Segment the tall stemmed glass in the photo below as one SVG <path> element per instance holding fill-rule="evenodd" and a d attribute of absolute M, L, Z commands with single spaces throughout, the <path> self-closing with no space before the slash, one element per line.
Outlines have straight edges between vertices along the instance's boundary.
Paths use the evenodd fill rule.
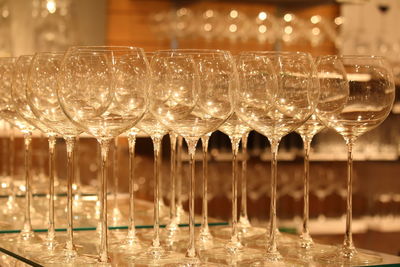
<path fill-rule="evenodd" d="M 75 171 L 74 169 L 75 161 L 74 157 L 76 138 L 82 131 L 72 124 L 62 111 L 57 96 L 57 90 L 58 86 L 57 79 L 59 74 L 60 66 L 64 53 L 36 53 L 32 60 L 26 90 L 26 96 L 28 104 L 36 118 L 65 139 L 67 152 L 67 231 L 66 242 L 62 251 L 58 251 L 52 255 L 42 257 L 38 260 L 48 264 L 62 264 L 66 263 L 75 264 L 83 264 L 94 263 L 96 259 L 78 254 L 74 244 L 73 231 L 73 203 L 72 186 L 74 179 Z"/>
<path fill-rule="evenodd" d="M 343 137 L 348 149 L 347 176 L 348 174 L 347 190 L 346 227 L 343 246 L 335 252 L 321 256 L 322 260 L 342 265 L 362 265 L 368 263 L 376 263 L 382 260 L 379 256 L 358 251 L 353 244 L 352 235 L 352 193 L 353 171 L 353 146 L 358 137 L 376 127 L 385 120 L 391 110 L 394 99 L 395 89 L 393 75 L 390 67 L 384 58 L 371 56 L 344 56 L 340 57 L 332 56 L 321 57 L 318 61 L 318 75 L 322 89 L 321 92 L 326 91 L 325 100 L 331 105 L 318 105 L 317 114 L 325 124 L 332 128 Z M 348 82 L 348 94 L 346 95 L 346 85 L 344 85 L 342 76 L 332 71 L 338 64 L 343 64 Z M 335 112 L 331 112 L 332 106 L 336 108 Z"/>
<path fill-rule="evenodd" d="M 243 124 L 235 113 L 233 113 L 228 120 L 223 123 L 218 129 L 230 137 L 232 148 L 232 220 L 230 241 L 221 248 L 213 248 L 209 251 L 210 253 L 209 258 L 218 260 L 230 258 L 235 258 L 236 261 L 248 258 L 253 258 L 260 252 L 253 249 L 247 248 L 244 247 L 240 239 L 238 223 L 238 159 L 237 159 L 239 148 L 239 144 L 243 135 L 251 129 L 248 126 Z"/>
<path fill-rule="evenodd" d="M 166 250 L 162 247 L 160 239 L 160 192 L 161 188 L 160 181 L 160 176 L 161 168 L 160 170 L 161 152 L 161 144 L 163 136 L 168 133 L 168 129 L 155 118 L 153 114 L 147 112 L 137 126 L 151 137 L 153 143 L 154 155 L 154 217 L 153 238 L 150 247 L 146 253 L 135 260 L 135 263 L 146 264 L 151 264 L 157 261 L 157 264 L 168 263 L 174 260 L 177 264 L 183 257 L 183 255 Z"/>
<path fill-rule="evenodd" d="M 299 246 L 309 251 L 313 246 L 314 248 L 314 243 L 309 233 L 308 220 L 309 222 L 309 180 L 310 176 L 309 167 L 309 158 L 311 146 L 311 142 L 314 136 L 324 128 L 325 128 L 324 124 L 319 120 L 316 114 L 312 114 L 310 118 L 302 125 L 295 130 L 301 137 L 303 142 L 304 152 L 304 164 L 303 183 L 304 181 L 303 190 L 303 216 L 302 231 L 300 237 Z"/>
<path fill-rule="evenodd" d="M 29 245 L 33 243 L 37 243 L 41 241 L 33 232 L 31 222 L 31 212 L 30 214 L 32 197 L 31 186 L 31 141 L 32 131 L 36 128 L 29 123 L 17 113 L 15 104 L 12 99 L 11 93 L 12 82 L 16 58 L 6 57 L 0 59 L 0 80 L 1 84 L 0 89 L 0 117 L 14 125 L 23 133 L 24 139 L 24 145 L 25 177 L 25 205 L 23 226 L 18 239 L 21 243 Z"/>
<path fill-rule="evenodd" d="M 313 92 L 313 62 L 311 57 L 308 53 L 290 52 L 245 52 L 240 55 L 238 67 L 240 78 L 240 85 L 236 93 L 237 99 L 236 111 L 239 117 L 251 127 L 266 136 L 270 140 L 272 157 L 271 164 L 271 191 L 270 218 L 267 244 L 263 264 L 269 265 L 274 262 L 280 264 L 291 259 L 283 258 L 277 248 L 276 200 L 277 178 L 277 158 L 278 146 L 281 138 L 298 127 L 307 120 L 312 113 L 314 108 L 311 96 Z"/>
<path fill-rule="evenodd" d="M 251 128 L 249 128 L 247 132 L 243 134 L 241 141 L 242 147 L 242 151 L 243 159 L 242 157 L 241 186 L 241 202 L 239 214 L 238 226 L 240 230 L 240 234 L 244 237 L 251 237 L 265 233 L 267 229 L 260 227 L 252 226 L 248 217 L 247 206 L 247 161 L 248 155 L 247 148 L 248 138 Z"/>
<path fill-rule="evenodd" d="M 150 110 L 163 124 L 185 138 L 188 146 L 190 160 L 189 205 L 189 244 L 186 254 L 187 263 L 195 264 L 200 262 L 198 253 L 195 243 L 194 215 L 195 165 L 195 153 L 196 145 L 200 137 L 215 130 L 228 118 L 232 111 L 232 95 L 234 88 L 237 84 L 237 76 L 233 60 L 229 52 L 214 50 L 169 50 L 156 52 L 151 61 L 152 77 L 149 97 Z"/>
<path fill-rule="evenodd" d="M 177 233 L 179 229 L 177 214 L 176 195 L 176 189 L 177 167 L 177 143 L 178 137 L 176 133 L 172 131 L 169 132 L 170 144 L 170 148 L 171 152 L 170 155 L 170 181 L 171 185 L 170 200 L 170 204 L 169 221 L 166 227 L 167 243 L 172 244 L 175 240 Z"/>
<path fill-rule="evenodd" d="M 116 243 L 110 245 L 110 250 L 119 252 L 123 254 L 136 254 L 142 252 L 143 246 L 140 241 L 136 234 L 135 213 L 135 158 L 136 136 L 141 130 L 135 127 L 133 127 L 127 131 L 128 139 L 129 161 L 129 177 L 128 181 L 129 187 L 129 204 L 128 227 L 128 232 L 125 238 L 121 242 L 117 241 Z"/>
<path fill-rule="evenodd" d="M 202 219 L 199 233 L 198 238 L 200 249 L 209 249 L 213 246 L 214 242 L 213 241 L 213 237 L 209 229 L 208 222 L 208 146 L 210 137 L 212 133 L 209 133 L 201 137 L 202 145 L 202 156 L 203 154 L 202 163 L 202 180 L 203 184 L 202 189 Z"/>
<path fill-rule="evenodd" d="M 100 218 L 101 224 L 99 262 L 103 264 L 109 263 L 107 235 L 107 200 L 108 152 L 113 138 L 133 127 L 142 117 L 147 107 L 147 83 L 149 71 L 148 64 L 142 49 L 133 47 L 71 47 L 66 53 L 62 62 L 58 79 L 59 85 L 57 93 L 60 104 L 67 117 L 79 128 L 95 137 L 101 146 L 101 159 Z"/>
<path fill-rule="evenodd" d="M 28 103 L 26 96 L 26 88 L 31 64 L 33 56 L 29 55 L 21 56 L 16 60 L 12 86 L 12 97 L 18 114 L 32 125 L 46 134 L 48 138 L 49 150 L 49 199 L 48 226 L 47 237 L 44 244 L 39 248 L 43 249 L 54 250 L 57 243 L 55 239 L 54 209 L 54 199 L 55 195 L 54 186 L 55 150 L 56 136 L 56 132 L 41 122 L 33 113 Z M 29 248 L 34 250 L 34 246 Z"/>

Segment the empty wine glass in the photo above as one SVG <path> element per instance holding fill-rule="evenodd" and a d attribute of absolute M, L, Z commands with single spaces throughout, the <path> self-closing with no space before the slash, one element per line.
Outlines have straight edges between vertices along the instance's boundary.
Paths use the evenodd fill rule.
<path fill-rule="evenodd" d="M 168 133 L 169 129 L 158 121 L 152 113 L 147 112 L 137 125 L 137 126 L 151 137 L 153 143 L 154 155 L 154 215 L 153 238 L 150 247 L 146 253 L 135 259 L 135 263 L 144 264 L 153 264 L 156 260 L 158 264 L 170 262 L 172 261 L 177 262 L 184 257 L 181 254 L 166 250 L 161 244 L 160 237 L 160 192 L 161 188 L 160 179 L 161 165 L 160 167 L 161 159 L 161 144 L 163 136 Z"/>
<path fill-rule="evenodd" d="M 74 157 L 76 138 L 82 131 L 72 124 L 62 111 L 57 96 L 58 85 L 57 80 L 59 74 L 60 66 L 64 53 L 36 53 L 32 60 L 26 88 L 26 96 L 28 104 L 36 118 L 48 127 L 65 139 L 67 152 L 67 237 L 63 249 L 57 251 L 51 255 L 40 257 L 40 261 L 49 264 L 61 264 L 65 263 L 74 264 L 81 264 L 94 263 L 95 259 L 87 256 L 79 255 L 74 244 L 73 231 L 73 205 L 72 184 L 74 180 L 75 171 L 74 169 L 75 161 Z"/>
<path fill-rule="evenodd" d="M 282 137 L 298 127 L 307 120 L 312 113 L 314 108 L 312 98 L 315 89 L 312 85 L 314 81 L 313 76 L 314 65 L 311 57 L 308 53 L 292 52 L 245 52 L 240 55 L 238 67 L 240 78 L 240 86 L 236 94 L 237 98 L 236 111 L 239 117 L 251 127 L 266 136 L 270 140 L 272 157 L 271 164 L 271 194 L 270 219 L 267 244 L 263 259 L 259 264 L 267 266 L 274 264 L 294 264 L 298 261 L 283 257 L 277 248 L 276 197 L 277 175 L 277 155 L 279 143 Z"/>
<path fill-rule="evenodd" d="M 29 245 L 29 244 L 41 242 L 41 239 L 34 234 L 31 223 L 31 203 L 32 199 L 31 184 L 31 149 L 32 131 L 36 128 L 20 116 L 16 110 L 16 107 L 12 99 L 11 91 L 12 89 L 12 82 L 16 59 L 17 58 L 5 57 L 0 59 L 0 80 L 1 84 L 0 91 L 0 116 L 5 120 L 14 125 L 23 133 L 24 139 L 25 187 L 25 201 L 24 220 L 22 229 L 20 233 L 18 241 L 23 244 Z"/>
<path fill-rule="evenodd" d="M 217 50 L 169 50 L 157 52 L 151 60 L 152 76 L 149 98 L 150 102 L 150 110 L 158 120 L 178 134 L 184 137 L 188 145 L 190 161 L 189 206 L 189 243 L 186 255 L 186 261 L 190 264 L 200 263 L 199 255 L 195 243 L 194 219 L 195 167 L 195 153 L 196 145 L 200 137 L 215 130 L 228 118 L 232 111 L 232 99 L 233 87 L 237 84 L 236 74 L 232 57 L 229 52 Z"/>
<path fill-rule="evenodd" d="M 56 132 L 41 122 L 34 114 L 28 104 L 26 93 L 27 82 L 33 56 L 28 55 L 24 56 L 20 56 L 15 63 L 15 69 L 13 77 L 12 92 L 12 97 L 17 111 L 20 116 L 47 135 L 48 139 L 49 149 L 49 199 L 48 226 L 47 237 L 44 243 L 38 248 L 53 251 L 57 243 L 55 239 L 54 208 L 54 199 L 55 195 L 54 186 L 55 151 L 56 137 Z M 37 247 L 33 246 L 28 249 L 33 249 Z"/>
<path fill-rule="evenodd" d="M 127 131 L 128 139 L 129 161 L 129 204 L 128 227 L 128 232 L 125 238 L 120 242 L 118 241 L 117 243 L 110 246 L 110 250 L 114 250 L 123 254 L 136 254 L 139 252 L 141 252 L 143 247 L 136 233 L 135 220 L 135 158 L 136 136 L 141 130 L 135 127 L 133 127 Z"/>
<path fill-rule="evenodd" d="M 200 249 L 208 249 L 212 247 L 214 243 L 213 241 L 213 237 L 209 229 L 208 222 L 208 150 L 209 140 L 211 136 L 211 132 L 201 137 L 202 145 L 202 152 L 203 157 L 202 160 L 202 180 L 203 184 L 202 189 L 202 219 L 198 237 L 198 240 Z"/>
<path fill-rule="evenodd" d="M 240 239 L 240 236 L 238 224 L 238 213 L 237 215 L 238 207 L 238 162 L 237 155 L 238 157 L 239 144 L 244 134 L 246 134 L 250 129 L 247 125 L 243 124 L 235 113 L 233 113 L 228 120 L 223 123 L 219 128 L 223 133 L 227 134 L 231 141 L 232 151 L 232 221 L 230 241 L 221 248 L 213 248 L 209 251 L 210 253 L 209 258 L 213 258 L 226 260 L 228 258 L 236 258 L 236 261 L 254 257 L 259 251 L 245 247 L 243 245 Z"/>
<path fill-rule="evenodd" d="M 247 148 L 248 138 L 251 128 L 249 128 L 249 131 L 244 134 L 241 141 L 242 147 L 242 153 L 243 157 L 242 160 L 241 183 L 241 204 L 239 214 L 238 226 L 240 230 L 241 235 L 244 237 L 250 237 L 266 233 L 265 232 L 265 228 L 252 226 L 250 222 L 248 217 L 247 206 L 247 161 L 248 156 Z"/>
<path fill-rule="evenodd" d="M 342 246 L 336 252 L 324 255 L 319 259 L 329 262 L 333 262 L 336 264 L 346 264 L 357 265 L 369 263 L 376 263 L 382 260 L 379 256 L 358 251 L 353 244 L 352 235 L 352 193 L 353 171 L 353 146 L 358 137 L 376 127 L 385 120 L 391 110 L 394 99 L 395 89 L 393 75 L 390 67 L 384 58 L 372 56 L 328 56 L 319 58 L 317 67 L 321 85 L 328 89 L 324 97 L 326 102 L 330 102 L 330 105 L 319 105 L 316 112 L 323 122 L 340 134 L 343 137 L 348 149 L 347 176 L 348 174 L 347 189 L 346 228 L 344 242 Z M 337 72 L 331 71 L 341 65 L 344 66 L 345 74 L 348 81 L 348 87 L 342 82 L 345 78 L 340 79 L 343 75 L 337 75 Z"/>
<path fill-rule="evenodd" d="M 100 264 L 107 265 L 110 261 L 108 254 L 107 228 L 107 201 L 108 153 L 113 138 L 133 127 L 142 117 L 146 109 L 147 97 L 148 64 L 142 49 L 133 47 L 71 47 L 66 53 L 62 62 L 58 78 L 59 87 L 57 92 L 59 101 L 63 111 L 72 122 L 82 130 L 95 137 L 101 146 L 101 164 L 100 213 L 101 228 L 100 237 L 99 259 Z"/>

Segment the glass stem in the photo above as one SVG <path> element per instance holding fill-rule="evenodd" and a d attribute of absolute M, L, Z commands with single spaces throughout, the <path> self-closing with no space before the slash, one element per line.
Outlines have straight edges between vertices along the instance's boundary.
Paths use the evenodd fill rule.
<path fill-rule="evenodd" d="M 186 257 L 191 258 L 198 258 L 198 254 L 196 250 L 195 243 L 195 219 L 194 215 L 195 211 L 194 212 L 195 205 L 194 200 L 195 202 L 195 156 L 196 146 L 199 139 L 189 139 L 190 138 L 186 139 L 186 143 L 187 142 L 190 161 L 190 169 L 189 192 L 189 245 L 186 253 Z"/>
<path fill-rule="evenodd" d="M 74 152 L 76 140 L 76 137 L 65 137 L 67 152 L 67 230 L 66 251 L 76 251 L 73 243 L 73 197 L 72 186 L 74 179 L 74 162 Z"/>
<path fill-rule="evenodd" d="M 242 136 L 242 151 L 243 157 L 242 161 L 241 182 L 241 200 L 240 217 L 240 221 L 247 224 L 247 226 L 251 226 L 249 224 L 247 209 L 247 155 L 247 146 L 249 131 Z"/>
<path fill-rule="evenodd" d="M 99 257 L 100 262 L 105 263 L 109 262 L 108 253 L 108 244 L 107 235 L 108 231 L 107 220 L 107 192 L 108 170 L 108 155 L 112 139 L 113 138 L 108 138 L 99 140 L 101 148 L 101 171 L 100 194 L 100 222 L 101 226 L 100 239 L 100 253 Z"/>
<path fill-rule="evenodd" d="M 23 239 L 27 239 L 33 236 L 30 213 L 31 203 L 32 198 L 31 187 L 31 151 L 32 133 L 30 132 L 25 132 L 24 135 L 24 145 L 25 151 L 24 155 L 25 167 L 25 212 L 23 227 L 23 228 L 21 232 L 22 236 Z"/>
<path fill-rule="evenodd" d="M 237 224 L 238 222 L 238 218 L 237 214 L 238 210 L 238 171 L 237 173 L 238 167 L 238 162 L 237 158 L 240 140 L 240 138 L 231 137 L 232 151 L 232 157 L 233 155 L 232 164 L 232 227 L 231 244 L 235 245 L 235 247 L 241 247 L 242 245 L 239 240 L 239 233 Z"/>
<path fill-rule="evenodd" d="M 81 184 L 80 167 L 80 163 L 79 165 L 80 160 L 79 155 L 80 155 L 79 148 L 79 142 L 80 138 L 76 136 L 76 140 L 74 150 L 75 148 L 74 156 L 75 162 L 74 169 L 75 175 L 74 179 L 75 191 L 75 196 L 74 198 L 75 202 L 74 206 L 79 207 L 80 207 L 80 205 L 82 200 Z"/>
<path fill-rule="evenodd" d="M 309 221 L 309 181 L 310 177 L 309 164 L 309 157 L 311 142 L 312 138 L 309 138 L 305 136 L 302 136 L 304 148 L 304 173 L 303 180 L 304 184 L 303 191 L 303 217 L 302 232 L 300 236 L 300 246 L 303 248 L 309 248 L 313 245 L 313 241 L 309 233 L 309 229 L 308 225 Z"/>
<path fill-rule="evenodd" d="M 170 222 L 175 224 L 176 220 L 176 197 L 176 152 L 177 136 L 174 132 L 170 132 L 169 135 L 170 139 L 171 153 L 170 159 L 171 177 L 171 184 L 170 205 Z"/>
<path fill-rule="evenodd" d="M 130 239 L 135 239 L 136 235 L 135 222 L 135 188 L 134 190 L 135 182 L 135 172 L 134 174 L 135 168 L 134 164 L 135 160 L 135 152 L 136 138 L 136 134 L 128 134 L 129 159 L 129 195 L 130 193 L 129 202 L 129 216 L 128 237 Z"/>
<path fill-rule="evenodd" d="M 271 260 L 280 260 L 281 256 L 277 249 L 277 239 L 276 241 L 277 233 L 277 217 L 276 212 L 277 206 L 276 208 L 277 200 L 277 157 L 279 142 L 279 140 L 273 139 L 270 141 L 271 147 L 271 192 L 270 197 L 271 195 L 270 206 L 270 217 L 269 230 L 268 228 L 269 233 L 269 237 L 267 243 L 267 254 Z"/>
<path fill-rule="evenodd" d="M 154 149 L 154 177 L 155 181 L 154 188 L 154 225 L 153 234 L 154 232 L 152 243 L 152 248 L 159 248 L 161 247 L 159 234 L 160 224 L 160 218 L 159 214 L 160 210 L 160 175 L 159 162 L 161 154 L 160 151 L 161 145 L 161 141 L 162 137 L 157 136 L 153 136 L 150 138 L 152 138 Z"/>
<path fill-rule="evenodd" d="M 55 233 L 54 212 L 54 199 L 55 193 L 54 189 L 55 161 L 55 155 L 56 137 L 53 133 L 48 135 L 49 158 L 49 208 L 48 229 L 47 240 L 51 242 L 55 240 Z"/>
<path fill-rule="evenodd" d="M 352 234 L 352 193 L 353 171 L 353 142 L 350 140 L 346 142 L 348 150 L 347 173 L 348 178 L 347 183 L 347 196 L 346 219 L 346 227 L 344 240 L 343 247 L 345 251 L 346 254 L 347 251 L 350 255 L 354 254 L 351 252 L 355 250 L 355 248 L 353 243 Z"/>
<path fill-rule="evenodd" d="M 181 212 L 183 211 L 182 198 L 182 181 L 183 177 L 182 172 L 182 154 L 183 138 L 182 136 L 178 136 L 177 151 L 177 156 L 176 154 L 177 160 L 177 170 L 176 168 L 177 176 L 176 197 L 177 201 L 176 206 L 176 211 L 177 215 L 178 223 L 180 222 Z"/>
<path fill-rule="evenodd" d="M 113 206 L 114 204 L 113 211 L 113 221 L 120 219 L 117 217 L 114 216 L 118 216 L 118 209 L 119 211 L 118 202 L 118 198 L 117 200 L 118 194 L 118 188 L 119 184 L 118 173 L 118 159 L 119 161 L 118 152 L 118 137 L 116 137 L 115 139 L 114 137 L 113 162 L 113 184 L 114 182 L 113 191 Z"/>
<path fill-rule="evenodd" d="M 8 164 L 9 164 L 8 168 L 9 176 L 11 180 L 10 185 L 10 194 L 7 201 L 7 205 L 8 209 L 12 210 L 15 208 L 16 202 L 16 194 L 14 186 L 14 168 L 15 148 L 15 137 L 14 130 L 13 126 L 10 126 L 10 134 L 9 145 Z"/>
<path fill-rule="evenodd" d="M 209 234 L 208 219 L 208 150 L 209 140 L 211 135 L 209 134 L 208 134 L 201 137 L 203 152 L 203 174 L 202 172 L 203 180 L 202 201 L 202 216 L 201 229 L 200 231 L 204 234 L 210 235 Z"/>

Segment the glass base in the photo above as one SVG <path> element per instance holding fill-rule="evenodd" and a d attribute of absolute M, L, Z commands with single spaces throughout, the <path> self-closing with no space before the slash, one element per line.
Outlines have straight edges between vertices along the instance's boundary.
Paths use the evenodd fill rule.
<path fill-rule="evenodd" d="M 265 234 L 267 230 L 266 228 L 256 227 L 251 226 L 249 227 L 238 227 L 239 231 L 239 235 L 243 238 L 249 238 L 258 236 L 263 235 Z M 232 227 L 230 226 L 228 227 L 223 227 L 218 229 L 214 234 L 222 238 L 229 238 L 231 237 Z"/>
<path fill-rule="evenodd" d="M 143 242 L 136 237 L 134 238 L 124 238 L 126 239 L 119 242 L 111 243 L 109 245 L 109 251 L 112 252 L 116 252 L 121 254 L 134 255 L 141 253 L 143 253 L 145 248 L 141 243 Z"/>
<path fill-rule="evenodd" d="M 169 251 L 164 250 L 164 249 L 160 247 L 158 248 L 151 248 L 145 253 L 139 256 L 134 256 L 129 258 L 128 261 L 132 261 L 133 264 L 134 262 L 134 266 L 161 266 L 167 264 L 178 264 L 184 261 L 184 255 L 180 253 Z"/>
<path fill-rule="evenodd" d="M 93 256 L 80 255 L 75 251 L 71 251 L 63 250 L 59 252 L 57 252 L 53 255 L 42 257 L 37 259 L 41 263 L 47 264 L 46 265 L 46 266 L 50 265 L 67 266 L 72 266 L 79 265 L 83 266 L 86 264 L 97 264 L 98 260 Z"/>
<path fill-rule="evenodd" d="M 209 262 L 227 265 L 231 265 L 245 260 L 255 259 L 256 258 L 261 259 L 263 252 L 260 250 L 245 247 L 241 246 L 235 246 L 229 243 L 224 246 L 203 251 L 201 255 L 202 260 Z"/>
<path fill-rule="evenodd" d="M 379 255 L 365 252 L 359 251 L 354 248 L 347 249 L 343 247 L 341 247 L 329 253 L 324 253 L 314 256 L 314 260 L 318 262 L 327 263 L 332 263 L 336 265 L 342 265 L 346 266 L 351 265 L 351 266 L 356 265 L 375 264 L 379 263 L 383 260 Z"/>
<path fill-rule="evenodd" d="M 304 261 L 294 258 L 288 257 L 284 257 L 279 254 L 271 253 L 264 254 L 263 257 L 260 259 L 254 259 L 240 262 L 241 266 L 267 267 L 288 267 L 286 266 L 294 267 L 311 266 L 310 262 Z"/>

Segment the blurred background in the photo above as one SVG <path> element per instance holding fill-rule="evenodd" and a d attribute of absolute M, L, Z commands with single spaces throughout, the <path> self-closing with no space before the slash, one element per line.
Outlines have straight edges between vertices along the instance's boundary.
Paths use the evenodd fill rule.
<path fill-rule="evenodd" d="M 234 53 L 246 50 L 306 51 L 315 56 L 327 54 L 375 54 L 387 57 L 392 65 L 397 84 L 400 85 L 400 1 L 396 0 L 281 0 L 250 0 L 246 1 L 222 0 L 198 0 L 188 1 L 166 0 L 0 0 L 0 56 L 17 56 L 42 51 L 63 51 L 72 45 L 129 45 L 142 47 L 147 51 L 171 48 L 214 48 L 230 50 Z M 395 254 L 400 253 L 400 161 L 400 102 L 396 102 L 392 112 L 384 124 L 359 139 L 355 148 L 354 219 L 353 229 L 357 247 Z M 317 239 L 341 243 L 345 223 L 344 218 L 346 190 L 346 147 L 341 137 L 329 130 L 324 130 L 315 137 L 312 144 L 311 161 L 311 232 Z M 303 157 L 301 138 L 296 134 L 290 134 L 284 138 L 280 146 L 278 172 L 278 213 L 280 226 L 291 231 L 300 230 L 302 211 L 302 179 Z M 264 224 L 268 218 L 270 164 L 268 140 L 253 131 L 249 137 L 248 200 L 250 219 L 256 224 Z M 231 155 L 229 138 L 217 131 L 210 139 L 209 194 L 210 216 L 227 221 L 230 215 L 231 179 L 230 165 Z M 1 127 L 0 155 L 1 195 L 6 197 L 13 188 L 23 195 L 23 159 L 22 140 L 18 132 L 4 122 Z M 80 178 L 84 193 L 96 193 L 98 164 L 96 141 L 83 135 L 79 142 L 79 154 Z M 139 198 L 152 200 L 152 147 L 150 139 L 143 135 L 137 141 L 137 180 L 136 192 Z M 38 132 L 34 139 L 35 193 L 45 193 L 47 188 L 47 141 Z M 128 153 L 126 137 L 121 136 L 118 141 L 118 193 L 127 194 Z M 65 145 L 59 139 L 57 153 L 59 192 L 65 191 L 63 185 L 66 174 L 65 165 Z M 169 140 L 165 136 L 163 144 L 164 167 L 163 176 L 164 199 L 168 203 L 169 181 Z M 8 176 L 10 165 L 10 137 L 14 133 L 16 156 L 13 163 L 17 176 L 11 180 Z M 201 165 L 199 160 L 198 169 L 198 201 L 195 208 L 201 210 L 200 194 L 201 190 Z M 188 171 L 185 163 L 182 175 L 185 190 Z M 111 191 L 114 183 L 110 181 Z"/>

